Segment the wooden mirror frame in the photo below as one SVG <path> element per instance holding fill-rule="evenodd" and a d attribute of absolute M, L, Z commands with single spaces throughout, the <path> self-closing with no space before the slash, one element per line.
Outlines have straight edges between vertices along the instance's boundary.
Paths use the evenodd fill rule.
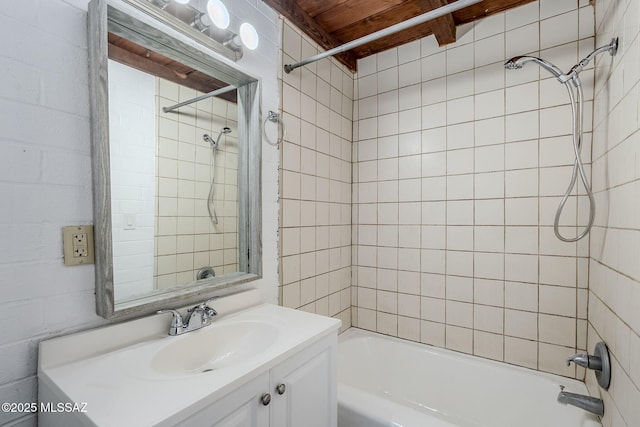
<path fill-rule="evenodd" d="M 88 20 L 88 36 L 90 101 L 95 249 L 95 273 L 96 311 L 100 316 L 111 319 L 125 319 L 151 314 L 160 309 L 179 307 L 206 300 L 217 290 L 261 278 L 262 274 L 261 213 L 261 155 L 259 79 L 248 75 L 240 70 L 229 60 L 214 57 L 170 35 L 166 27 L 198 42 L 192 33 L 200 33 L 183 23 L 145 12 L 153 19 L 154 26 L 136 17 L 139 13 L 128 13 L 102 0 L 92 0 L 89 5 Z M 220 79 L 237 88 L 238 112 L 238 178 L 239 272 L 196 282 L 189 286 L 174 288 L 118 303 L 114 300 L 113 255 L 110 178 L 108 98 L 108 49 L 107 32 L 112 32 L 156 52 L 180 61 L 193 68 Z M 125 4 L 123 8 L 144 13 L 150 6 L 142 0 L 120 0 Z"/>

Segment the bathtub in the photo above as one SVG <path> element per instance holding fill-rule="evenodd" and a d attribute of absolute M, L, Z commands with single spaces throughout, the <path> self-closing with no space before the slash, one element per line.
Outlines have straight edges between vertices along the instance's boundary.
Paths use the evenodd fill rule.
<path fill-rule="evenodd" d="M 338 355 L 338 427 L 601 427 L 597 417 L 577 408 L 558 403 L 556 399 L 562 384 L 570 391 L 587 395 L 585 384 L 575 380 L 518 367 L 352 328 L 339 336 Z"/>

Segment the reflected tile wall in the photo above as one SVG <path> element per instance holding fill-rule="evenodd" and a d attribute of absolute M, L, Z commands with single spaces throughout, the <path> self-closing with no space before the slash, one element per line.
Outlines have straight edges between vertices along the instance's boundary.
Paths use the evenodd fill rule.
<path fill-rule="evenodd" d="M 203 94 L 192 89 L 161 79 L 157 79 L 157 122 L 158 126 L 156 206 L 155 285 L 160 289 L 193 282 L 200 268 L 211 266 L 217 275 L 236 272 L 238 268 L 238 227 L 237 186 L 238 150 L 237 105 L 220 98 L 209 98 L 167 113 L 161 112 L 163 107 L 191 99 Z M 205 133 L 215 140 L 224 126 L 231 128 L 231 133 L 221 135 L 215 157 L 214 204 L 219 223 L 214 225 L 209 216 L 207 205 L 212 178 L 212 146 L 202 138 Z"/>

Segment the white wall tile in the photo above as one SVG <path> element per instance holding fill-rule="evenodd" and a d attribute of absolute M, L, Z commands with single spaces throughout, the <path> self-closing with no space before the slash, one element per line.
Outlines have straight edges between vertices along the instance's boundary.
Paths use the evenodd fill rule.
<path fill-rule="evenodd" d="M 587 290 L 575 288 L 579 269 L 581 278 L 588 274 L 588 244 L 565 246 L 555 241 L 552 226 L 559 181 L 567 181 L 565 166 L 571 166 L 570 124 L 565 89 L 533 63 L 520 70 L 504 70 L 504 58 L 526 54 L 543 57 L 565 69 L 576 63 L 578 51 L 588 53 L 594 44 L 588 29 L 590 6 L 564 1 L 560 4 L 534 2 L 459 29 L 457 44 L 440 49 L 432 36 L 375 56 L 364 64 L 363 80 L 372 75 L 372 63 L 382 72 L 376 73 L 375 92 L 365 92 L 358 127 L 361 137 L 353 173 L 364 180 L 373 179 L 373 159 L 381 182 L 374 202 L 371 190 L 363 186 L 366 203 L 357 205 L 360 224 L 379 223 L 375 239 L 370 234 L 362 239 L 369 245 L 359 257 L 368 265 L 382 265 L 391 271 L 420 274 L 421 322 L 410 321 L 415 314 L 415 299 L 389 296 L 377 317 L 362 310 L 363 320 L 372 328 L 406 337 L 419 335 L 421 341 L 573 377 L 576 371 L 555 370 L 550 359 L 569 345 L 569 335 L 584 343 Z M 578 202 L 572 197 L 562 220 L 564 233 L 575 223 Z M 573 321 L 574 326 L 559 334 L 547 330 L 548 320 L 556 317 Z M 595 109 L 597 123 L 603 118 L 603 107 L 596 102 L 587 106 L 586 117 Z M 585 158 L 589 162 L 591 120 L 586 121 Z M 569 24 L 555 35 L 545 33 L 555 21 Z M 616 103 L 623 98 L 624 84 L 617 86 L 611 99 Z M 633 134 L 633 125 L 626 122 L 626 129 L 614 127 L 619 134 Z M 354 186 L 354 196 L 362 203 L 361 185 Z M 590 87 L 588 70 L 584 70 L 584 88 Z M 609 240 L 619 241 L 618 233 L 610 233 Z M 604 176 L 603 166 L 595 167 L 599 176 Z M 368 98 L 380 92 L 374 105 Z M 596 159 L 605 151 L 598 146 Z M 399 196 L 390 195 L 395 188 Z M 614 191 L 611 199 L 620 197 Z"/>
<path fill-rule="evenodd" d="M 578 10 L 573 10 L 563 14 L 544 19 L 543 17 L 545 8 L 541 6 L 540 38 L 540 48 L 543 49 L 574 41 L 578 39 Z"/>
<path fill-rule="evenodd" d="M 478 67 L 497 62 L 504 62 L 505 38 L 504 33 L 500 32 L 499 34 L 480 40 L 475 43 L 474 56 L 475 54 L 475 66 Z M 504 19 L 502 14 L 496 16 Z"/>

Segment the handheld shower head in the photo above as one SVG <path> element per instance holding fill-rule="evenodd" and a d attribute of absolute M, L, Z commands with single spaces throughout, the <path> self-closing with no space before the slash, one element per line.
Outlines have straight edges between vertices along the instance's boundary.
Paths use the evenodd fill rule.
<path fill-rule="evenodd" d="M 525 63 L 530 62 L 534 62 L 552 74 L 557 78 L 563 83 L 567 80 L 566 77 L 567 77 L 559 68 L 545 60 L 536 57 L 530 56 L 520 56 L 514 57 L 507 61 L 504 65 L 506 69 L 521 69 Z"/>

